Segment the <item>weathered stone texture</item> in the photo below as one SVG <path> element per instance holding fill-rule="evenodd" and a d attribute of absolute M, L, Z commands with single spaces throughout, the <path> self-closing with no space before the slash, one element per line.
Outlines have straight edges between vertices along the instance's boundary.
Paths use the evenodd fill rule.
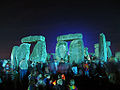
<path fill-rule="evenodd" d="M 20 61 L 24 59 L 25 60 L 29 60 L 30 50 L 30 48 L 31 44 L 26 43 L 22 43 L 24 44 L 21 44 L 17 50 L 16 54 L 17 64 L 17 68 L 18 66 Z"/>
<path fill-rule="evenodd" d="M 110 58 L 112 57 L 112 53 L 110 48 L 111 44 L 111 42 L 109 41 L 106 42 L 107 53 L 107 57 Z"/>
<path fill-rule="evenodd" d="M 69 51 L 70 57 L 70 61 L 68 62 L 73 63 L 74 62 L 78 64 L 84 61 L 84 44 L 82 39 L 78 39 L 80 40 L 73 40 L 70 45 Z"/>
<path fill-rule="evenodd" d="M 88 48 L 86 46 L 84 49 L 84 56 L 88 56 L 89 55 L 88 50 Z"/>
<path fill-rule="evenodd" d="M 68 56 L 67 54 L 68 50 L 68 45 L 66 41 L 58 41 L 57 43 L 55 53 L 56 51 L 55 56 L 56 54 L 56 59 L 60 61 L 62 57 L 64 60 L 67 60 Z"/>
<path fill-rule="evenodd" d="M 22 44 L 23 43 L 27 43 L 39 41 L 45 41 L 45 37 L 43 36 L 28 36 L 21 39 Z"/>
<path fill-rule="evenodd" d="M 105 36 L 102 32 L 100 35 L 99 42 L 99 59 L 102 61 L 107 62 L 107 54 L 106 41 Z"/>
<path fill-rule="evenodd" d="M 11 68 L 13 68 L 17 66 L 16 54 L 19 47 L 20 46 L 14 46 L 11 53 Z"/>
<path fill-rule="evenodd" d="M 120 52 L 116 52 L 115 55 L 115 56 L 120 62 Z"/>
<path fill-rule="evenodd" d="M 69 41 L 78 39 L 82 39 L 83 37 L 81 33 L 78 33 L 74 34 L 62 35 L 57 37 L 57 41 Z"/>
<path fill-rule="evenodd" d="M 95 51 L 95 55 L 98 59 L 99 57 L 99 44 L 97 43 L 98 44 L 94 44 Z"/>
<path fill-rule="evenodd" d="M 30 60 L 32 61 L 39 62 L 40 61 L 45 62 L 47 58 L 46 44 L 45 41 L 38 41 L 35 46 L 33 50 L 31 55 L 30 56 Z"/>

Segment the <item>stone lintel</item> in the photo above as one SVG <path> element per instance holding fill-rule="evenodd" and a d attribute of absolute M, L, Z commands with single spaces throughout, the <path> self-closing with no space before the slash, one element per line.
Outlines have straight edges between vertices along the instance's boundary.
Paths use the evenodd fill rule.
<path fill-rule="evenodd" d="M 83 37 L 84 36 L 80 33 L 78 33 L 74 34 L 62 35 L 57 37 L 57 41 L 70 41 L 78 39 L 82 39 Z"/>
<path fill-rule="evenodd" d="M 28 43 L 40 41 L 45 41 L 45 37 L 43 36 L 26 36 L 28 37 L 23 37 L 21 40 L 22 43 Z"/>

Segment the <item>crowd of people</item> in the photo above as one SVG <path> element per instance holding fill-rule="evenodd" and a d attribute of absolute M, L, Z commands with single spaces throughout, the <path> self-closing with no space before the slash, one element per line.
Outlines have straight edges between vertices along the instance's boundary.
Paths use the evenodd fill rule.
<path fill-rule="evenodd" d="M 106 62 L 108 63 L 96 59 L 96 58 L 91 57 L 90 61 L 85 58 L 84 62 L 78 64 L 74 62 L 71 64 L 70 65 L 69 61 L 65 61 L 62 57 L 59 61 L 55 59 L 53 60 L 47 60 L 44 64 L 42 61 L 38 62 L 34 62 L 22 60 L 20 63 L 18 68 L 11 68 L 11 64 L 10 61 L 1 61 L 0 64 L 0 87 L 4 90 L 10 89 L 14 90 L 18 89 L 23 90 L 81 90 L 94 89 L 92 90 L 99 89 L 105 89 L 109 90 L 111 88 L 119 88 L 120 83 L 119 62 L 113 62 L 115 61 L 110 62 Z"/>

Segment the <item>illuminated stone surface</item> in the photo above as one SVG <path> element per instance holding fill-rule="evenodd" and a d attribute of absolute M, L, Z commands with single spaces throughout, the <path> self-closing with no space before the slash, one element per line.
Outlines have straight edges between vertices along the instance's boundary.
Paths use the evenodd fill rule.
<path fill-rule="evenodd" d="M 88 50 L 88 48 L 86 46 L 84 49 L 84 56 L 88 56 L 89 55 Z"/>
<path fill-rule="evenodd" d="M 108 59 L 109 58 L 113 55 L 112 54 L 110 47 L 111 43 L 110 41 L 106 41 L 107 54 Z M 95 51 L 95 55 L 98 59 L 99 55 L 99 44 L 97 43 L 98 44 L 94 44 Z"/>
<path fill-rule="evenodd" d="M 116 52 L 115 55 L 115 56 L 120 62 L 120 52 Z"/>
<path fill-rule="evenodd" d="M 43 36 L 28 36 L 21 39 L 22 44 L 23 43 L 27 43 L 39 41 L 45 41 L 45 37 Z"/>
<path fill-rule="evenodd" d="M 21 60 L 19 65 L 20 69 L 28 69 L 28 64 L 26 60 Z"/>
<path fill-rule="evenodd" d="M 62 35 L 57 37 L 57 41 L 70 41 L 78 39 L 82 39 L 83 37 L 81 33 L 78 33 L 74 34 Z"/>
<path fill-rule="evenodd" d="M 30 52 L 30 48 L 31 44 L 26 43 L 22 43 L 24 44 L 21 44 L 17 50 L 16 54 L 17 64 L 17 68 L 19 65 L 20 61 L 24 59 L 25 60 L 27 61 L 29 58 Z"/>
<path fill-rule="evenodd" d="M 50 53 L 47 53 L 47 60 L 50 60 L 51 56 Z"/>
<path fill-rule="evenodd" d="M 107 62 L 107 54 L 106 41 L 105 36 L 102 32 L 100 35 L 99 42 L 99 59 L 102 61 Z"/>
<path fill-rule="evenodd" d="M 46 44 L 45 41 L 38 41 L 35 46 L 33 50 L 31 55 L 30 56 L 30 60 L 32 61 L 39 62 L 40 61 L 45 62 L 47 58 Z"/>
<path fill-rule="evenodd" d="M 68 53 L 67 55 L 68 51 L 68 46 L 67 42 L 64 41 L 71 41 L 70 47 L 69 50 L 70 62 L 71 64 L 74 60 L 76 63 L 81 63 L 84 59 L 84 46 L 83 39 L 82 41 L 83 35 L 80 33 L 76 33 L 74 34 L 62 35 L 57 37 L 57 40 L 58 42 L 56 46 L 56 56 L 58 59 L 63 58 L 65 59 L 65 56 L 67 60 L 68 58 Z"/>
<path fill-rule="evenodd" d="M 16 57 L 16 53 L 19 47 L 18 46 L 14 46 L 11 53 L 11 67 L 12 69 L 14 65 L 15 68 L 17 65 Z"/>
<path fill-rule="evenodd" d="M 90 57 L 88 52 L 88 48 L 86 46 L 84 49 L 84 56 L 88 59 L 86 60 L 90 60 Z"/>
<path fill-rule="evenodd" d="M 111 48 L 110 50 L 111 42 L 109 41 L 106 42 L 107 50 L 107 56 L 109 59 L 112 55 Z"/>
<path fill-rule="evenodd" d="M 80 40 L 73 40 L 70 44 L 69 52 L 70 56 L 70 61 L 68 62 L 72 63 L 73 61 L 78 64 L 84 61 L 84 44 L 82 39 L 78 39 Z"/>
<path fill-rule="evenodd" d="M 99 57 L 99 44 L 97 43 L 98 44 L 94 44 L 95 51 L 95 55 L 98 59 Z"/>
<path fill-rule="evenodd" d="M 55 52 L 56 56 L 56 59 L 60 61 L 61 59 L 62 58 L 66 60 L 68 56 L 67 54 L 68 50 L 68 45 L 66 41 L 58 41 L 56 47 L 56 52 L 55 50 L 56 54 Z"/>

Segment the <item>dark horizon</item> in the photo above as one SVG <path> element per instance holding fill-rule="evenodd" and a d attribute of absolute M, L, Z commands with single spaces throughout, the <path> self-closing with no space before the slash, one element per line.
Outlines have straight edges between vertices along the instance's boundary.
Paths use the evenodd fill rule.
<path fill-rule="evenodd" d="M 49 52 L 53 53 L 55 50 L 55 48 L 57 40 L 57 36 L 75 33 L 82 33 L 85 47 L 88 47 L 88 51 L 90 52 L 94 52 L 94 44 L 99 42 L 99 35 L 100 33 L 104 33 L 107 41 L 111 41 L 111 49 L 114 57 L 115 52 L 120 51 L 120 38 L 119 40 L 120 34 L 120 25 L 119 27 L 120 21 L 120 8 L 119 3 L 110 1 L 103 1 L 105 2 L 99 1 L 93 1 L 69 2 L 61 2 L 51 2 L 53 1 L 47 2 L 39 2 L 41 3 L 35 2 L 18 2 L 7 1 L 9 2 L 4 2 L 0 3 L 0 13 L 1 11 L 0 18 L 0 42 L 1 40 L 0 49 L 0 59 L 9 58 L 12 50 L 13 46 L 17 45 L 18 47 L 21 43 L 21 38 L 31 35 L 42 35 L 46 37 L 47 52 Z"/>

